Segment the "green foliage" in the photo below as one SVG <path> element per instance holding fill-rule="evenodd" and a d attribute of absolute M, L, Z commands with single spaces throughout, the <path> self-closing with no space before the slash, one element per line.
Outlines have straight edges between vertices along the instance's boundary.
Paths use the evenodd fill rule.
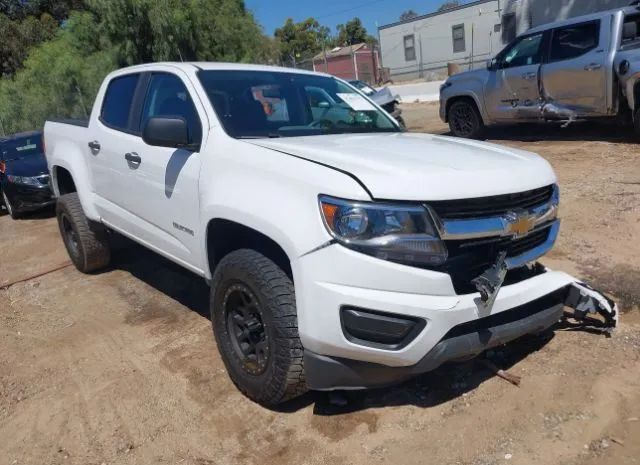
<path fill-rule="evenodd" d="M 87 0 L 88 4 L 101 20 L 99 26 L 99 31 L 117 46 L 119 63 L 125 65 L 158 61 L 191 61 L 196 60 L 249 61 L 265 53 L 264 38 L 261 29 L 241 0 Z"/>
<path fill-rule="evenodd" d="M 321 26 L 318 21 L 313 18 L 309 18 L 295 24 L 291 18 L 288 18 L 283 26 L 275 30 L 275 36 L 278 42 L 282 61 L 287 62 L 310 58 L 324 48 L 330 46 L 330 31 L 328 27 Z"/>
<path fill-rule="evenodd" d="M 415 18 L 419 15 L 414 10 L 410 9 L 408 10 L 403 12 L 399 17 L 400 21 L 407 21 L 411 19 Z"/>
<path fill-rule="evenodd" d="M 97 25 L 93 16 L 88 13 L 75 13 L 69 20 L 65 28 L 60 30 L 54 39 L 34 48 L 15 78 L 0 80 L 0 119 L 5 132 L 10 133 L 41 128 L 46 118 L 57 117 L 86 118 L 90 112 L 94 97 L 105 74 L 116 68 L 115 49 L 100 42 L 93 32 Z"/>
<path fill-rule="evenodd" d="M 276 41 L 265 36 L 242 0 L 84 0 L 30 0 L 0 0 L 0 37 L 12 39 L 0 42 L 0 57 L 2 66 L 7 66 L 4 78 L 0 79 L 0 121 L 5 133 L 41 128 L 45 120 L 52 117 L 87 117 L 104 76 L 110 71 L 122 66 L 154 61 L 202 60 L 206 61 L 261 62 L 276 62 L 279 52 Z M 61 22 L 73 8 L 86 10 L 72 13 L 68 21 Z"/>
<path fill-rule="evenodd" d="M 34 45 L 50 39 L 54 36 L 59 24 L 51 15 L 45 13 L 39 18 L 32 16 L 27 16 L 23 19 L 19 20 L 11 20 L 10 17 L 4 14 L 0 14 L 0 53 L 0 76 L 8 76 L 12 75 L 19 69 L 26 57 L 30 48 Z"/>
<path fill-rule="evenodd" d="M 337 27 L 338 35 L 336 39 L 336 44 L 339 46 L 344 46 L 353 45 L 365 42 L 370 43 L 374 43 L 378 41 L 368 34 L 360 19 L 356 17 L 344 24 L 339 24 Z"/>
<path fill-rule="evenodd" d="M 448 10 L 462 5 L 462 2 L 459 0 L 450 0 L 445 2 L 439 7 L 437 11 L 439 12 Z"/>

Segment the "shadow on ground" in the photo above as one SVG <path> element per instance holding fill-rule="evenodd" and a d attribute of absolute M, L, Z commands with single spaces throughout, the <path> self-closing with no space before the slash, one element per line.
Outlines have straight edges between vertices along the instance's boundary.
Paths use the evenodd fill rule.
<path fill-rule="evenodd" d="M 497 375 L 483 363 L 482 359 L 487 358 L 500 369 L 507 370 L 531 354 L 539 350 L 554 338 L 554 331 L 585 331 L 602 334 L 598 329 L 586 324 L 561 322 L 541 334 L 525 336 L 504 346 L 490 350 L 476 358 L 462 363 L 449 363 L 433 371 L 396 386 L 364 391 L 342 391 L 336 394 L 321 392 L 311 392 L 279 406 L 275 411 L 282 413 L 292 413 L 313 404 L 313 414 L 324 416 L 341 415 L 366 410 L 392 406 L 411 405 L 426 408 L 433 407 L 460 397 L 473 390 L 486 381 Z M 112 241 L 114 251 L 112 267 L 125 271 L 201 316 L 209 319 L 209 288 L 205 281 L 172 262 L 121 236 L 114 234 Z M 336 398 L 345 401 L 346 405 L 336 405 Z"/>
<path fill-rule="evenodd" d="M 639 139 L 634 133 L 632 128 L 620 124 L 616 125 L 609 122 L 575 122 L 564 128 L 558 123 L 541 124 L 525 123 L 514 125 L 489 127 L 486 134 L 486 138 L 492 140 L 529 142 L 548 141 L 606 142 L 615 143 L 637 143 Z"/>

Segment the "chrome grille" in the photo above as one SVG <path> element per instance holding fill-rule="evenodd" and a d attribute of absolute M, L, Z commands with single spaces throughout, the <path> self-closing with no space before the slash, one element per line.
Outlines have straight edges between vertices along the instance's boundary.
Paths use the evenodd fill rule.
<path fill-rule="evenodd" d="M 526 210 L 550 201 L 552 197 L 554 188 L 552 184 L 541 188 L 519 193 L 469 199 L 438 201 L 430 201 L 426 202 L 437 214 L 442 219 L 459 219 L 478 218 L 502 215 L 510 211 L 522 209 Z"/>

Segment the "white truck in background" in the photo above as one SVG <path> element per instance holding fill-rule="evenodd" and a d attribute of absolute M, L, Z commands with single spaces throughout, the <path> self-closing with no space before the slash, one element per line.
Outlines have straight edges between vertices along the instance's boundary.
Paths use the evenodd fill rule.
<path fill-rule="evenodd" d="M 205 63 L 156 63 L 126 68 L 108 75 L 100 89 L 89 122 L 47 121 L 44 132 L 60 231 L 71 259 L 82 273 L 106 268 L 110 260 L 109 234 L 115 230 L 208 280 L 211 288 L 211 319 L 220 354 L 234 383 L 250 398 L 265 405 L 275 405 L 309 390 L 358 389 L 391 384 L 433 369 L 446 361 L 466 358 L 523 335 L 545 329 L 562 318 L 564 304 L 575 308 L 578 318 L 591 311 L 602 314 L 606 326 L 615 327 L 618 312 L 613 302 L 562 272 L 549 270 L 535 261 L 551 249 L 559 232 L 559 191 L 552 167 L 536 154 L 484 143 L 404 132 L 393 118 L 352 86 L 331 76 L 295 70 L 249 65 Z"/>

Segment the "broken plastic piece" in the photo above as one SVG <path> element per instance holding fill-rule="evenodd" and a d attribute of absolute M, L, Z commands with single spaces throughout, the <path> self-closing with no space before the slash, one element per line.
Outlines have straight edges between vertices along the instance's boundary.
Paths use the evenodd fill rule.
<path fill-rule="evenodd" d="M 579 282 L 574 282 L 569 287 L 565 301 L 565 305 L 575 310 L 574 317 L 578 320 L 585 320 L 589 313 L 596 313 L 602 316 L 605 320 L 605 324 L 608 332 L 611 333 L 618 323 L 619 311 L 616 303 L 601 293 L 595 290 L 586 284 Z"/>
<path fill-rule="evenodd" d="M 485 271 L 479 276 L 475 278 L 471 281 L 481 295 L 481 299 L 483 303 L 487 308 L 491 309 L 508 271 L 505 261 L 506 257 L 506 252 L 501 252 L 495 264 L 490 268 Z"/>

